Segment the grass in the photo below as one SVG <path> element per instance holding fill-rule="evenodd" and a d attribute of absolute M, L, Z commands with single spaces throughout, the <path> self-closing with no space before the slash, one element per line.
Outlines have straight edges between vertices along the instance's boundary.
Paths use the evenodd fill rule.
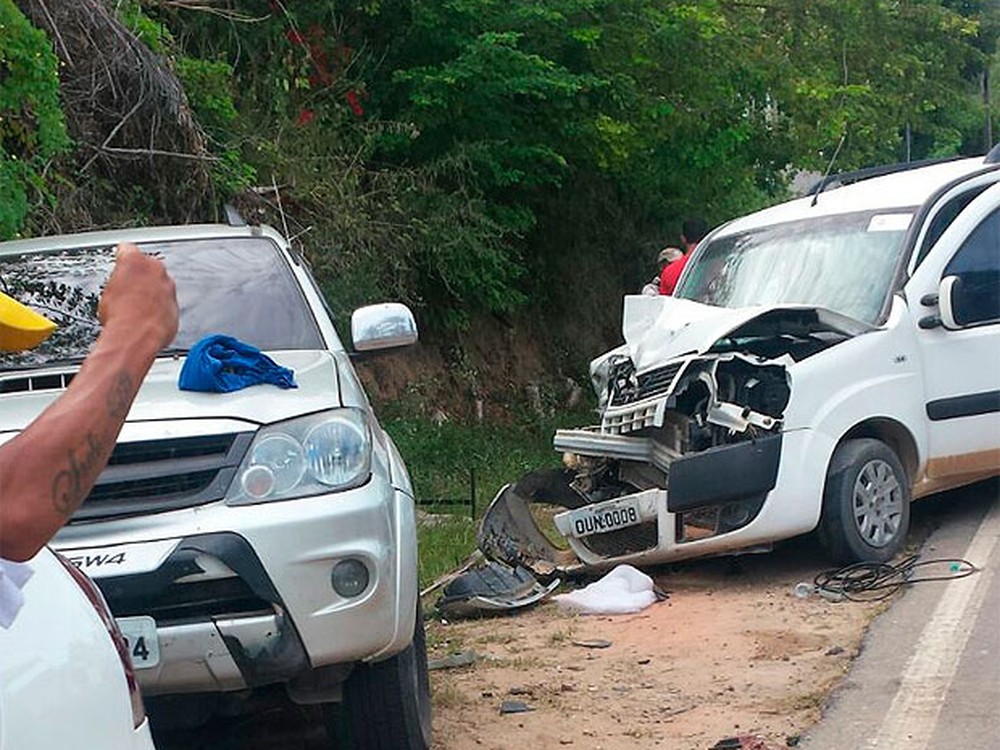
<path fill-rule="evenodd" d="M 551 645 L 555 646 L 567 643 L 572 639 L 574 631 L 572 624 L 570 627 L 558 629 L 552 632 L 549 639 Z"/>
<path fill-rule="evenodd" d="M 533 413 L 514 417 L 504 424 L 494 422 L 468 423 L 450 421 L 437 425 L 427 419 L 383 409 L 381 423 L 396 443 L 410 472 L 422 517 L 419 529 L 421 589 L 462 563 L 475 549 L 478 520 L 501 487 L 534 469 L 559 466 L 562 458 L 552 447 L 552 438 L 556 428 L 586 426 L 594 421 L 593 410 L 584 408 L 543 417 Z"/>
<path fill-rule="evenodd" d="M 461 707 L 471 702 L 466 696 L 459 688 L 449 683 L 443 682 L 434 682 L 432 685 L 432 698 L 435 709 L 452 708 Z"/>
<path fill-rule="evenodd" d="M 459 566 L 476 547 L 476 523 L 466 515 L 451 515 L 435 516 L 432 523 L 424 517 L 418 524 L 419 568 L 420 589 L 422 590 L 441 576 Z"/>

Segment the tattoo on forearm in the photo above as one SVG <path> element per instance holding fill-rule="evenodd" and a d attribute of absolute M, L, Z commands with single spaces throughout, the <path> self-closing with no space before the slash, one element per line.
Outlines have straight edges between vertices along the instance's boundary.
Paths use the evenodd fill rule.
<path fill-rule="evenodd" d="M 134 380 L 125 372 L 120 372 L 106 396 L 107 416 L 111 421 L 102 437 L 94 432 L 87 432 L 82 450 L 71 450 L 68 456 L 67 467 L 58 472 L 53 479 L 51 492 L 53 506 L 58 513 L 66 518 L 70 517 L 83 501 L 104 464 L 105 459 L 117 436 L 120 425 L 127 415 L 135 393 Z"/>
<path fill-rule="evenodd" d="M 125 419 L 129 410 L 136 390 L 134 382 L 130 375 L 123 371 L 117 377 L 108 394 L 107 401 L 108 415 L 114 419 Z"/>
<path fill-rule="evenodd" d="M 85 446 L 79 458 L 74 450 L 69 452 L 68 467 L 57 473 L 52 484 L 52 500 L 55 510 L 67 519 L 76 509 L 84 498 L 85 490 L 89 491 L 88 478 L 94 473 L 105 453 L 105 445 L 92 433 L 88 433 L 85 438 Z"/>

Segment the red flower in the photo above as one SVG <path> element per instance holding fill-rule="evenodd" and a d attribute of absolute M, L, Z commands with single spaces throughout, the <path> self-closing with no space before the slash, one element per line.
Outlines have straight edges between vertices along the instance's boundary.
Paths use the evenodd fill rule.
<path fill-rule="evenodd" d="M 304 45 L 305 41 L 303 37 L 299 31 L 295 29 L 290 29 L 284 34 L 290 43 L 297 45 Z"/>
<path fill-rule="evenodd" d="M 311 109 L 305 109 L 300 112 L 295 121 L 295 125 L 301 127 L 309 124 L 315 119 L 316 115 L 315 111 Z"/>
<path fill-rule="evenodd" d="M 351 109 L 355 116 L 360 117 L 364 115 L 364 110 L 359 100 L 358 94 L 353 89 L 346 92 L 345 97 Z"/>

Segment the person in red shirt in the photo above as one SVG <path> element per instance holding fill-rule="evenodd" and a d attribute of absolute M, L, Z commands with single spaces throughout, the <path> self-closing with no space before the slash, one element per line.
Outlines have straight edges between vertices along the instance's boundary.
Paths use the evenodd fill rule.
<path fill-rule="evenodd" d="M 659 288 L 660 294 L 672 295 L 675 289 L 678 280 L 692 252 L 708 231 L 707 223 L 702 218 L 689 218 L 683 222 L 681 237 L 684 254 L 678 259 L 667 265 L 663 270 L 660 277 Z"/>

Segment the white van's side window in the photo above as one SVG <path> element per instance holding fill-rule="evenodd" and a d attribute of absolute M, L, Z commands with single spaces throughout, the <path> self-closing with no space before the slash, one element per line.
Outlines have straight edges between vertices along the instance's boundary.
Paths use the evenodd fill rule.
<path fill-rule="evenodd" d="M 948 264 L 944 275 L 958 277 L 952 293 L 955 321 L 964 326 L 969 326 L 1000 321 L 1000 208 L 997 208 L 971 233 Z"/>
<path fill-rule="evenodd" d="M 937 213 L 933 218 L 922 242 L 917 258 L 916 265 L 920 264 L 937 241 L 948 227 L 963 210 L 990 185 L 984 183 L 949 200 Z"/>

